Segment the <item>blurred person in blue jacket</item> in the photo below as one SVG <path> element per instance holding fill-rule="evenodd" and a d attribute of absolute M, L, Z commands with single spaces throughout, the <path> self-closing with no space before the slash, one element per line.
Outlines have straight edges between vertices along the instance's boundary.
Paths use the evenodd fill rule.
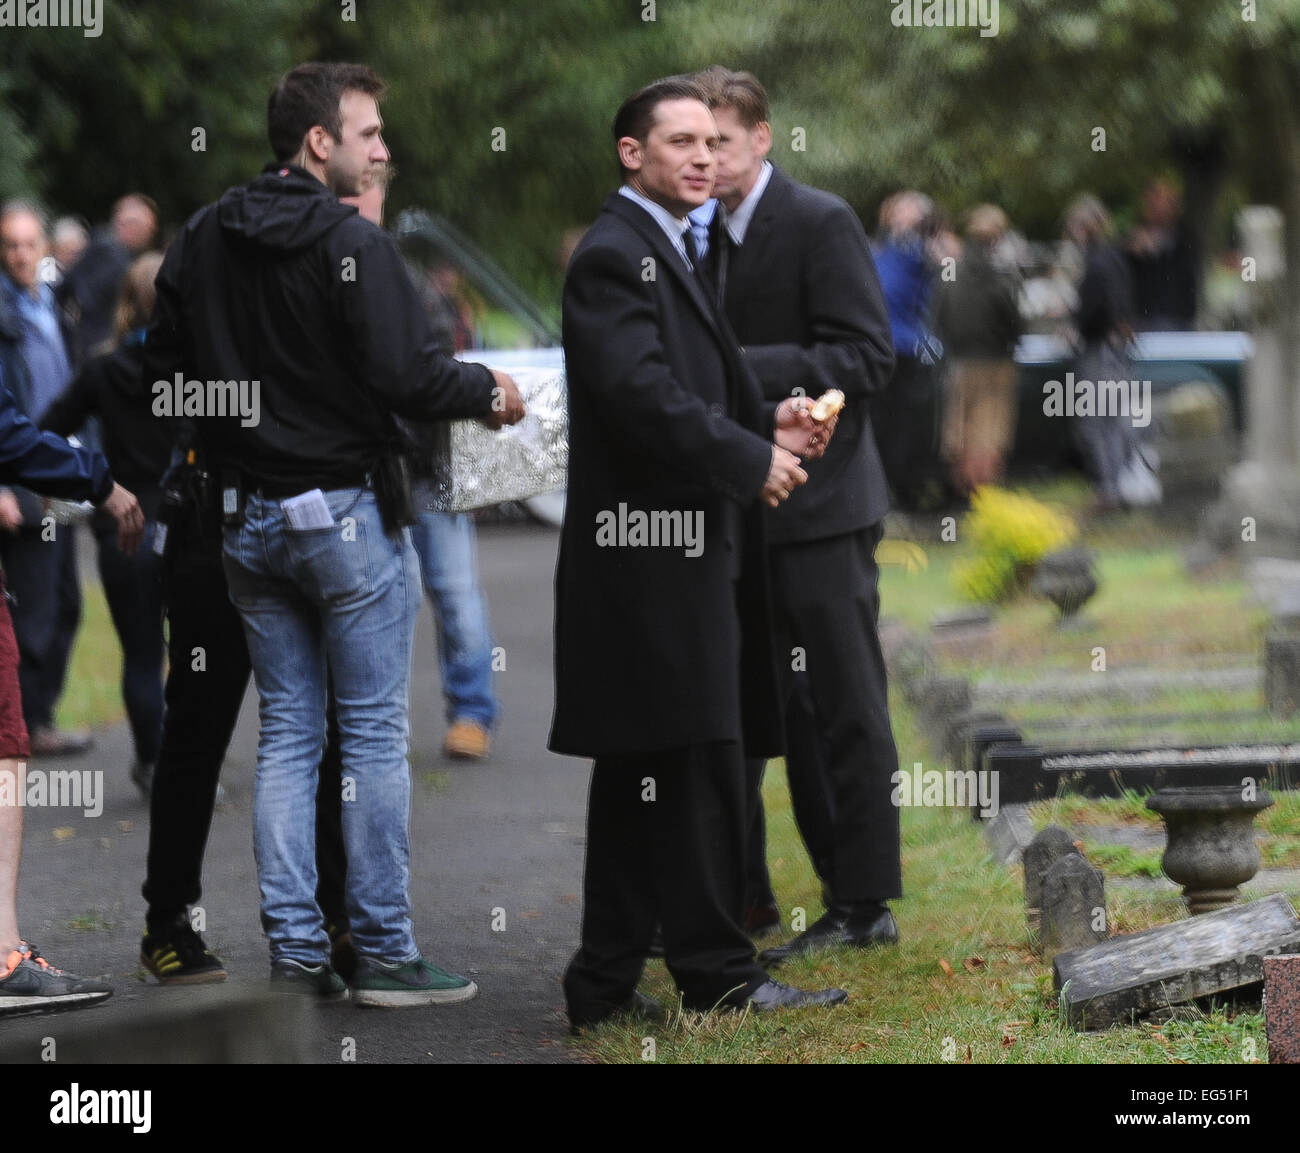
<path fill-rule="evenodd" d="M 938 377 L 936 366 L 943 350 L 929 325 L 936 275 L 930 246 L 939 225 L 933 200 L 918 191 L 904 190 L 887 199 L 881 206 L 879 235 L 873 253 L 889 316 L 896 359 L 894 378 L 873 400 L 871 418 L 882 462 L 897 508 L 914 512 L 927 501 L 926 491 L 938 485 Z"/>

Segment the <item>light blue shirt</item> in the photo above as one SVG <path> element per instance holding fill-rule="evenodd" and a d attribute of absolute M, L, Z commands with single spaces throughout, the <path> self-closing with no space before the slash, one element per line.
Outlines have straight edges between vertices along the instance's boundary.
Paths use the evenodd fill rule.
<path fill-rule="evenodd" d="M 38 282 L 34 294 L 21 290 L 6 277 L 6 287 L 16 308 L 22 328 L 22 354 L 31 380 L 32 392 L 31 412 L 24 414 L 37 423 L 51 403 L 62 393 L 71 378 L 71 369 L 59 324 L 57 303 L 49 285 Z"/>
<path fill-rule="evenodd" d="M 686 250 L 683 235 L 690 227 L 690 218 L 676 218 L 664 208 L 638 192 L 629 185 L 625 184 L 619 188 L 619 193 L 641 206 L 655 219 L 676 250 L 681 256 L 688 269 L 693 269 Z"/>

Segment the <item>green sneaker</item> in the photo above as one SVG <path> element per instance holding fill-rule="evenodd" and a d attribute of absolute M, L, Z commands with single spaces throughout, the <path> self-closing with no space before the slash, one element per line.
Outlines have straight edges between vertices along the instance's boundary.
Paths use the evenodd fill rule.
<path fill-rule="evenodd" d="M 279 958 L 272 962 L 270 981 L 272 992 L 294 995 L 312 996 L 323 1002 L 335 1002 L 348 1000 L 349 994 L 348 986 L 329 964 L 310 966 L 289 958 Z"/>
<path fill-rule="evenodd" d="M 453 1003 L 472 999 L 479 990 L 473 981 L 442 969 L 421 958 L 405 964 L 389 965 L 369 959 L 361 959 L 353 986 L 353 999 L 356 1004 L 375 1007 L 403 1007 Z"/>

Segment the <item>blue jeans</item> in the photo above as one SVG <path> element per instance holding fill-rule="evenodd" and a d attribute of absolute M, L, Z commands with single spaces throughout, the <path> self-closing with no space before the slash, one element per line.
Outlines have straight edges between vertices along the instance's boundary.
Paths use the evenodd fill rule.
<path fill-rule="evenodd" d="M 492 642 L 486 604 L 480 588 L 474 522 L 467 514 L 422 512 L 418 524 L 410 530 L 420 561 L 425 588 L 433 601 L 438 634 L 439 667 L 449 723 L 464 718 L 490 728 L 499 711 L 492 689 Z"/>
<path fill-rule="evenodd" d="M 341 738 L 344 839 L 348 860 L 346 901 L 354 946 L 360 956 L 388 963 L 406 963 L 419 956 L 410 918 L 409 861 L 410 774 L 407 761 L 409 685 L 415 620 L 421 597 L 417 557 L 406 532 L 394 538 L 384 532 L 373 492 L 346 488 L 324 493 L 335 525 L 320 529 L 291 530 L 278 501 L 249 494 L 243 524 L 224 529 L 224 562 L 231 598 L 242 619 L 260 702 L 260 733 L 254 803 L 254 838 L 260 885 L 262 925 L 269 938 L 272 960 L 290 958 L 312 966 L 328 959 L 329 943 L 317 897 L 314 811 L 318 772 L 326 735 L 326 662 L 333 676 Z"/>

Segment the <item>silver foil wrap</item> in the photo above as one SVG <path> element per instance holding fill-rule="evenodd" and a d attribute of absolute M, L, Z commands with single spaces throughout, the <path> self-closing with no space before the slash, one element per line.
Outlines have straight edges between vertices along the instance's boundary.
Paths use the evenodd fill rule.
<path fill-rule="evenodd" d="M 563 368 L 510 368 L 505 369 L 515 380 L 525 404 L 526 415 L 518 424 L 493 432 L 476 421 L 458 421 L 450 424 L 449 465 L 436 485 L 437 506 L 459 513 L 508 501 L 519 501 L 566 487 L 569 442 L 566 380 Z"/>

